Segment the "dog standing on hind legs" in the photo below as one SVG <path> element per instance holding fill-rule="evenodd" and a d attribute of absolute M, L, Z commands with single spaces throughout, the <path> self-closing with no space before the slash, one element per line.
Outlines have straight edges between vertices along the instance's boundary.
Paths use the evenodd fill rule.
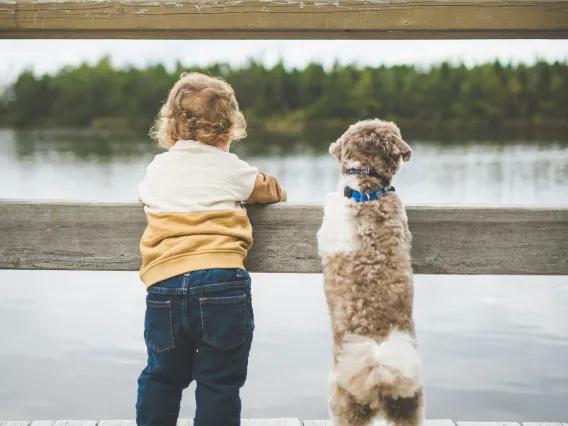
<path fill-rule="evenodd" d="M 340 179 L 337 192 L 327 195 L 324 204 L 324 218 L 318 234 L 318 252 L 322 259 L 326 297 L 331 318 L 333 335 L 333 364 L 330 372 L 329 395 L 330 414 L 336 426 L 368 426 L 380 423 L 395 426 L 421 426 L 424 419 L 424 403 L 421 360 L 417 348 L 413 318 L 413 282 L 411 260 L 411 237 L 403 204 L 391 185 L 392 178 L 411 157 L 411 149 L 403 140 L 396 124 L 375 119 L 362 121 L 351 126 L 330 148 L 330 152 L 340 163 Z"/>

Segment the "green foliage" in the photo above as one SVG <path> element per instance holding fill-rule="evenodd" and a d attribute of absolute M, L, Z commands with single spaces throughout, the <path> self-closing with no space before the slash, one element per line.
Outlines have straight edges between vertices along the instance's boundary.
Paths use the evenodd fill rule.
<path fill-rule="evenodd" d="M 225 64 L 217 64 L 198 71 L 221 76 L 233 85 L 242 108 L 249 122 L 255 123 L 279 120 L 312 122 L 343 119 L 352 120 L 375 117 L 410 122 L 428 123 L 431 127 L 446 123 L 465 123 L 469 126 L 497 126 L 509 122 L 531 126 L 542 122 L 568 125 L 568 64 L 539 62 L 532 66 L 491 63 L 468 68 L 462 65 L 454 66 L 444 63 L 426 70 L 410 66 L 377 67 L 333 66 L 328 72 L 320 64 L 309 64 L 303 69 L 287 70 L 281 62 L 270 69 L 251 60 L 245 67 L 234 69 Z M 131 68 L 114 69 L 108 58 L 103 58 L 97 64 L 63 68 L 57 74 L 37 76 L 30 72 L 23 72 L 0 98 L 0 123 L 16 127 L 61 126 L 125 127 L 147 132 L 169 90 L 182 71 L 192 71 L 177 63 L 175 71 L 169 72 L 160 64 L 141 69 Z"/>

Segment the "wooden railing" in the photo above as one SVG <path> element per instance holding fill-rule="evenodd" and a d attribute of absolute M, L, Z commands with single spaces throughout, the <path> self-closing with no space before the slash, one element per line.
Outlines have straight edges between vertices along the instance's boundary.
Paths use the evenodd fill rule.
<path fill-rule="evenodd" d="M 0 4 L 0 38 L 156 38 L 160 39 L 215 38 L 295 39 L 304 38 L 320 39 L 325 38 L 421 39 L 428 38 L 566 38 L 568 34 L 568 0 L 562 0 L 337 0 L 71 0 L 2 0 Z"/>
<path fill-rule="evenodd" d="M 311 0 L 0 0 L 0 38 L 256 38 L 393 38 L 568 38 L 568 0 Z M 414 272 L 433 274 L 535 274 L 568 275 L 568 208 L 496 208 L 408 207 L 408 215 L 414 239 L 413 254 Z M 138 244 L 145 222 L 141 206 L 134 204 L 47 203 L 4 201 L 0 203 L 0 268 L 31 269 L 137 270 L 140 264 Z M 321 207 L 312 205 L 275 205 L 249 208 L 256 242 L 247 259 L 247 268 L 252 271 L 316 273 L 321 270 L 316 251 L 316 233 L 321 221 Z"/>
<path fill-rule="evenodd" d="M 413 237 L 413 265 L 415 274 L 533 275 L 568 275 L 568 208 L 407 207 L 409 224 Z M 0 201 L 0 269 L 123 270 L 137 270 L 140 266 L 139 241 L 146 223 L 141 204 L 103 204 L 21 201 Z M 245 265 L 252 272 L 299 273 L 317 273 L 321 271 L 317 250 L 316 233 L 321 224 L 322 210 L 318 205 L 280 204 L 267 206 L 254 206 L 249 208 L 255 242 Z"/>

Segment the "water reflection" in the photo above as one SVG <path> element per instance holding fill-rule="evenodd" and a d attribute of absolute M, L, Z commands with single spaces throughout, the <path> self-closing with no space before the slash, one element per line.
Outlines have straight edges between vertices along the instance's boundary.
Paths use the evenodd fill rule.
<path fill-rule="evenodd" d="M 549 204 L 568 204 L 568 145 L 558 142 L 527 143 L 522 141 L 503 143 L 480 142 L 463 145 L 416 141 L 410 141 L 414 151 L 412 159 L 396 178 L 395 185 L 405 202 L 412 204 L 516 204 L 528 205 Z M 0 130 L 0 153 L 1 177 L 11 184 L 4 189 L 4 197 L 61 198 L 107 201 L 136 200 L 136 185 L 142 177 L 146 166 L 159 151 L 146 139 L 125 134 L 110 134 L 88 131 L 52 131 L 48 132 Z M 291 202 L 321 202 L 325 193 L 334 189 L 337 178 L 337 165 L 327 151 L 330 139 L 322 136 L 307 143 L 303 138 L 290 140 L 290 136 L 266 135 L 267 144 L 246 140 L 236 145 L 234 151 L 246 160 L 279 178 L 288 189 Z"/>
<path fill-rule="evenodd" d="M 129 133 L 120 134 L 80 129 L 79 130 L 27 131 L 4 130 L 0 132 L 0 140 L 12 140 L 17 158 L 21 161 L 29 161 L 38 156 L 51 156 L 85 161 L 103 163 L 118 159 L 122 160 L 136 158 L 159 150 L 153 149 L 152 145 L 140 137 L 133 137 Z"/>
<path fill-rule="evenodd" d="M 24 130 L 0 129 L 0 141 L 14 141 L 17 155 L 20 159 L 30 158 L 39 153 L 56 153 L 60 155 L 72 155 L 81 160 L 104 162 L 116 158 L 126 159 L 146 154 L 160 152 L 152 144 L 148 137 L 127 132 L 120 133 L 93 129 L 78 129 Z M 326 154 L 330 143 L 338 138 L 345 129 L 347 124 L 341 123 L 321 128 L 308 128 L 293 133 L 271 132 L 258 128 L 248 128 L 249 134 L 246 140 L 234 145 L 234 151 L 241 155 L 270 157 L 296 155 L 301 154 L 315 156 Z M 568 135 L 535 139 L 476 138 L 469 134 L 464 138 L 464 134 L 442 134 L 439 139 L 417 134 L 409 137 L 405 133 L 405 139 L 414 145 L 416 143 L 434 147 L 442 151 L 447 149 L 475 147 L 484 149 L 497 149 L 501 147 L 532 147 L 538 150 L 548 150 L 568 146 Z"/>

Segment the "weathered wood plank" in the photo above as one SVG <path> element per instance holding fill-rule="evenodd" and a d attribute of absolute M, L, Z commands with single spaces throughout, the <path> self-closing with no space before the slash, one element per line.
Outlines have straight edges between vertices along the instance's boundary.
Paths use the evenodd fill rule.
<path fill-rule="evenodd" d="M 30 422 L 26 421 L 3 421 L 5 422 L 0 421 L 0 426 L 29 426 L 30 424 Z"/>
<path fill-rule="evenodd" d="M 283 418 L 281 419 L 243 419 L 241 422 L 241 426 L 301 426 L 300 420 L 293 418 Z"/>
<path fill-rule="evenodd" d="M 522 422 L 523 426 L 568 426 L 568 423 L 547 422 L 546 422 Z M 566 419 L 568 420 L 568 415 Z"/>
<path fill-rule="evenodd" d="M 503 208 L 409 207 L 407 211 L 413 238 L 413 263 L 415 273 L 448 274 L 568 275 L 568 208 Z M 140 267 L 139 239 L 144 229 L 145 219 L 141 206 L 137 204 L 97 204 L 83 203 L 0 201 L 0 269 L 126 270 L 136 270 Z M 266 206 L 251 206 L 249 212 L 254 231 L 255 243 L 246 262 L 247 269 L 253 272 L 278 272 L 317 273 L 321 271 L 316 249 L 316 233 L 321 224 L 322 210 L 320 206 L 282 204 Z"/>
<path fill-rule="evenodd" d="M 31 424 L 31 426 L 54 426 L 55 421 L 51 420 L 41 420 L 39 421 L 33 421 Z"/>
<path fill-rule="evenodd" d="M 135 425 L 135 420 L 104 420 L 99 422 L 95 421 L 75 420 L 71 421 L 65 420 L 59 420 L 55 421 L 35 421 L 31 423 L 24 421 L 0 421 L 0 426 L 34 426 L 38 425 L 43 426 L 49 425 L 60 426 L 127 426 Z M 260 419 L 242 420 L 241 426 L 332 426 L 332 422 L 328 420 L 307 420 L 302 422 L 295 418 L 286 418 L 282 419 Z M 520 426 L 520 423 L 512 422 L 457 422 L 447 419 L 432 419 L 425 421 L 426 426 Z M 523 422 L 522 426 L 568 426 L 568 423 L 542 422 Z M 180 419 L 177 426 L 187 426 L 193 424 L 192 420 Z"/>
<path fill-rule="evenodd" d="M 364 0 L 217 0 L 172 0 L 164 1 L 142 0 L 5 0 L 0 8 L 0 38 L 233 38 L 296 38 L 420 38 L 568 38 L 568 0 L 392 0 L 386 1 Z"/>
<path fill-rule="evenodd" d="M 425 421 L 425 426 L 456 426 L 452 420 L 446 419 L 432 419 Z M 329 420 L 309 420 L 303 422 L 303 426 L 333 426 L 333 422 Z"/>
<path fill-rule="evenodd" d="M 457 426 L 521 426 L 520 423 L 514 422 L 468 422 L 470 421 L 465 422 L 461 422 L 457 421 Z"/>
<path fill-rule="evenodd" d="M 456 426 L 454 422 L 452 420 L 448 419 L 431 419 L 425 421 L 425 426 Z"/>
<path fill-rule="evenodd" d="M 55 422 L 54 426 L 97 426 L 97 421 L 79 420 L 59 420 Z"/>

